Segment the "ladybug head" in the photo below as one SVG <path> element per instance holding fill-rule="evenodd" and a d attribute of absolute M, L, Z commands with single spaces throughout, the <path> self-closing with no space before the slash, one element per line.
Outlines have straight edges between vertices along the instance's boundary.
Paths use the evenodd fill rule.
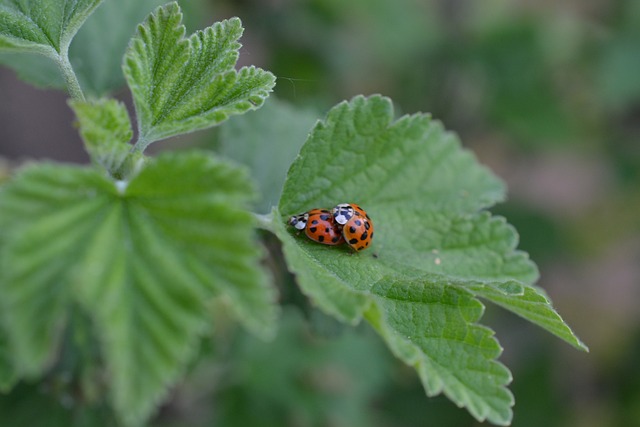
<path fill-rule="evenodd" d="M 295 215 L 290 217 L 289 222 L 289 224 L 298 230 L 302 230 L 305 229 L 308 219 L 308 213 L 304 213 L 304 214 Z"/>

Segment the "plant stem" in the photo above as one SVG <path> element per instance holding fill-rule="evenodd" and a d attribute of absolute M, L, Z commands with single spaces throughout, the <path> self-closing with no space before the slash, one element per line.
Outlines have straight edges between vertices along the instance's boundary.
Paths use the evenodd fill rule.
<path fill-rule="evenodd" d="M 132 151 L 136 151 L 140 153 L 143 153 L 146 148 L 152 141 L 147 141 L 145 138 L 139 137 L 132 149 Z"/>
<path fill-rule="evenodd" d="M 254 217 L 257 221 L 257 226 L 265 230 L 273 232 L 273 215 L 271 214 L 263 214 L 253 213 Z"/>
<path fill-rule="evenodd" d="M 64 48 L 59 54 L 57 60 L 59 67 L 64 77 L 66 83 L 67 89 L 72 99 L 80 100 L 84 101 L 85 98 L 78 80 L 76 75 L 70 62 L 68 56 L 68 48 Z"/>

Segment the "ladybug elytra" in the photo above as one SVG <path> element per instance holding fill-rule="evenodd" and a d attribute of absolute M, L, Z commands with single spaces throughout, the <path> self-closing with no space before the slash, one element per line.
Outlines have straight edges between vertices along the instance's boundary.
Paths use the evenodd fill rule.
<path fill-rule="evenodd" d="M 373 224 L 367 212 L 356 204 L 349 203 L 337 204 L 331 211 L 324 209 L 313 209 L 307 212 L 290 217 L 289 224 L 300 231 L 304 230 L 307 237 L 316 242 L 327 245 L 339 245 L 345 243 L 357 252 L 367 248 L 370 244 L 373 237 Z"/>

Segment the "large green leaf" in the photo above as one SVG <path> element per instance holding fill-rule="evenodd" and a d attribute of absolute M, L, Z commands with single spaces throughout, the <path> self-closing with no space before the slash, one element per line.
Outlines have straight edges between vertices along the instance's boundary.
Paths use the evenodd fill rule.
<path fill-rule="evenodd" d="M 113 185 L 92 169 L 46 165 L 25 169 L 4 186 L 0 195 L 0 230 L 2 234 L 0 258 L 0 294 L 3 311 L 15 364 L 19 371 L 27 375 L 37 375 L 53 361 L 59 336 L 64 325 L 73 290 L 71 278 L 74 272 L 73 266 L 84 251 L 86 238 L 101 220 L 100 212 L 106 202 L 104 194 L 109 194 Z"/>
<path fill-rule="evenodd" d="M 151 142 L 179 134 L 207 128 L 220 123 L 230 116 L 260 107 L 275 84 L 275 77 L 270 73 L 254 67 L 244 67 L 237 71 L 233 68 L 238 60 L 239 41 L 243 29 L 238 18 L 223 21 L 185 38 L 185 28 L 182 24 L 182 14 L 177 3 L 172 3 L 156 9 L 138 29 L 126 52 L 123 65 L 124 73 L 133 96 L 138 120 L 139 138 L 138 147 L 141 151 Z"/>
<path fill-rule="evenodd" d="M 482 306 L 473 296 L 486 298 L 549 330 L 579 348 L 585 348 L 553 309 L 549 300 L 531 297 L 539 273 L 526 254 L 516 250 L 517 234 L 505 221 L 481 210 L 504 198 L 504 185 L 470 153 L 462 149 L 456 137 L 427 115 L 421 114 L 394 119 L 391 101 L 376 95 L 370 98 L 357 97 L 332 109 L 325 120 L 317 124 L 288 173 L 278 211 L 274 212 L 273 229 L 283 242 L 285 256 L 303 291 L 324 310 L 339 318 L 353 322 L 364 316 L 377 328 L 395 354 L 417 369 L 430 396 L 442 391 L 457 404 L 466 407 L 477 419 L 505 425 L 511 421 L 512 396 L 505 387 L 510 377 L 506 368 L 494 361 L 499 354 L 499 347 L 487 329 L 476 324 L 482 312 Z M 360 204 L 370 215 L 376 230 L 371 249 L 351 255 L 346 248 L 319 245 L 285 226 L 287 217 L 314 208 L 329 208 L 345 201 Z M 438 336 L 455 338 L 440 340 L 431 338 Z"/>
<path fill-rule="evenodd" d="M 211 299 L 217 296 L 228 302 L 232 310 L 249 329 L 261 335 L 270 335 L 274 322 L 273 293 L 259 264 L 261 252 L 253 240 L 253 217 L 244 210 L 252 191 L 245 174 L 240 170 L 200 153 L 163 156 L 151 162 L 129 183 L 112 181 L 96 169 L 46 164 L 25 168 L 4 189 L 0 196 L 0 224 L 2 232 L 0 301 L 7 324 L 14 362 L 19 371 L 28 375 L 40 374 L 55 359 L 59 336 L 73 307 L 80 307 L 94 319 L 105 362 L 110 373 L 111 396 L 117 413 L 128 424 L 136 424 L 148 416 L 170 385 L 176 382 L 196 350 L 199 336 L 209 325 L 211 318 L 208 309 Z"/>

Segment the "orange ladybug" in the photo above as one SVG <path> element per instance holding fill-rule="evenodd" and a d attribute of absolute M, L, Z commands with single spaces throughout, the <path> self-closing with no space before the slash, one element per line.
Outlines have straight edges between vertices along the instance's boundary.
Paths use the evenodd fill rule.
<path fill-rule="evenodd" d="M 344 243 L 342 230 L 334 221 L 330 210 L 323 209 L 313 209 L 309 211 L 298 215 L 292 216 L 288 223 L 298 230 L 304 230 L 307 237 L 312 240 L 325 245 L 339 245 Z"/>
<path fill-rule="evenodd" d="M 342 226 L 342 234 L 347 244 L 356 251 L 364 250 L 370 245 L 374 232 L 373 224 L 368 214 L 358 205 L 352 203 L 350 204 L 339 204 L 332 209 L 332 216 L 335 222 L 338 226 Z"/>
<path fill-rule="evenodd" d="M 373 238 L 374 230 L 372 221 L 366 211 L 356 204 L 352 203 L 337 204 L 331 211 L 326 209 L 313 209 L 307 212 L 289 217 L 289 224 L 299 231 L 304 230 L 307 237 L 316 242 L 327 245 L 339 245 L 346 243 L 356 252 L 368 248 Z"/>

